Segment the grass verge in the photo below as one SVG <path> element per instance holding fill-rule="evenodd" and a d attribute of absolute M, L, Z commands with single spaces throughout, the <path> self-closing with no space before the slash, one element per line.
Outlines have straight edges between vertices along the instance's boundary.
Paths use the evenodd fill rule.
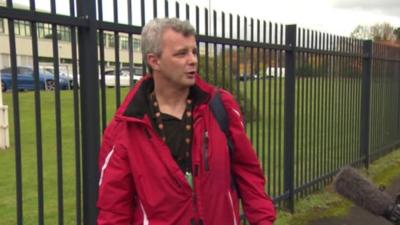
<path fill-rule="evenodd" d="M 283 210 L 278 210 L 278 219 L 274 225 L 307 225 L 312 221 L 319 219 L 331 217 L 340 217 L 346 215 L 352 205 L 349 201 L 345 200 L 335 193 L 331 185 L 329 185 L 323 190 L 308 196 L 296 202 L 296 213 L 291 214 Z M 375 184 L 388 186 L 393 183 L 393 181 L 399 177 L 398 171 L 400 171 L 400 148 L 373 162 L 370 166 L 368 170 L 361 169 L 361 172 L 369 178 L 373 180 Z"/>

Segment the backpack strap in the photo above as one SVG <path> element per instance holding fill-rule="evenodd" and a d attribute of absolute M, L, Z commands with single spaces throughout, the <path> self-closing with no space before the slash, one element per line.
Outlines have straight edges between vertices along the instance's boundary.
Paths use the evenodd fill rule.
<path fill-rule="evenodd" d="M 217 89 L 214 95 L 210 101 L 209 106 L 214 116 L 217 121 L 220 128 L 224 133 L 227 140 L 228 147 L 230 159 L 231 163 L 232 162 L 234 154 L 234 150 L 233 143 L 230 136 L 229 127 L 229 119 L 225 108 L 222 102 L 219 89 Z M 231 174 L 232 188 L 237 190 L 236 180 L 233 171 L 231 171 Z"/>

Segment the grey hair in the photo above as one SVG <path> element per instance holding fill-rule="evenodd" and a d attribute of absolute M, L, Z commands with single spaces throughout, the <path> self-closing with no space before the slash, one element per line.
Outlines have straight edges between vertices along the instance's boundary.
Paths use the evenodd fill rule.
<path fill-rule="evenodd" d="M 141 45 L 142 55 L 145 60 L 147 55 L 151 53 L 160 56 L 162 53 L 162 35 L 167 29 L 171 29 L 177 32 L 182 34 L 186 37 L 196 35 L 196 31 L 194 27 L 187 21 L 183 21 L 176 18 L 155 18 L 147 23 L 142 29 L 141 38 Z M 152 72 L 151 68 L 149 66 L 150 72 Z"/>

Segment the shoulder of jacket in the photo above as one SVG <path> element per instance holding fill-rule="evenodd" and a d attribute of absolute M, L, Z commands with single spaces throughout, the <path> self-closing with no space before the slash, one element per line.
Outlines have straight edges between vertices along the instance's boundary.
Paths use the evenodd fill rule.
<path fill-rule="evenodd" d="M 222 103 L 223 103 L 224 107 L 225 108 L 230 122 L 228 123 L 230 124 L 235 123 L 240 124 L 240 126 L 244 127 L 243 118 L 243 117 L 240 106 L 239 105 L 234 96 L 229 92 L 221 88 L 219 90 Z"/>
<path fill-rule="evenodd" d="M 124 121 L 118 120 L 114 118 L 113 118 L 111 122 L 109 123 L 104 131 L 103 136 L 103 140 L 106 139 L 114 139 L 117 135 L 118 132 L 122 130 L 121 129 L 122 125 L 123 127 Z"/>
<path fill-rule="evenodd" d="M 237 108 L 238 106 L 238 104 L 233 95 L 228 91 L 224 89 L 220 88 L 218 90 L 220 94 L 221 100 L 224 105 L 226 109 L 232 108 Z"/>

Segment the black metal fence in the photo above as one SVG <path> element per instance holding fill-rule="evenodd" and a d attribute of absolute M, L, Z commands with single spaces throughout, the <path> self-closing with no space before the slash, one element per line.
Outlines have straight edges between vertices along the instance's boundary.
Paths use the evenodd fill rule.
<path fill-rule="evenodd" d="M 294 199 L 308 194 L 328 183 L 339 168 L 345 165 L 368 166 L 369 162 L 398 146 L 400 139 L 400 49 L 366 41 L 357 40 L 300 28 L 295 25 L 282 25 L 229 14 L 214 12 L 173 2 L 154 0 L 150 2 L 142 0 L 134 7 L 131 0 L 127 0 L 123 8 L 120 1 L 113 0 L 113 22 L 108 22 L 103 19 L 104 8 L 103 1 L 69 1 L 69 16 L 57 14 L 55 0 L 50 2 L 50 13 L 38 11 L 35 6 L 35 1 L 31 0 L 27 10 L 14 7 L 12 1 L 8 0 L 6 4 L 0 7 L 3 35 L 7 37 L 12 73 L 12 90 L 3 94 L 5 104 L 9 106 L 11 149 L 0 152 L 0 188 L 1 224 L 95 224 L 96 214 L 95 202 L 97 195 L 97 156 L 101 133 L 129 87 L 122 87 L 121 67 L 129 65 L 129 86 L 133 86 L 134 68 L 140 66 L 146 71 L 145 65 L 134 60 L 142 57 L 134 48 L 134 36 L 140 34 L 141 28 L 148 19 L 155 17 L 178 17 L 190 20 L 198 30 L 199 70 L 204 79 L 230 90 L 240 103 L 246 119 L 246 129 L 254 145 L 268 180 L 267 190 L 277 204 L 294 210 Z M 35 87 L 33 92 L 18 92 L 17 79 L 17 56 L 26 48 L 31 48 L 33 74 Z M 54 68 L 55 91 L 40 91 L 40 68 L 44 47 L 40 47 L 41 37 L 47 38 L 52 52 L 51 62 Z M 72 69 L 72 90 L 60 91 L 60 62 L 64 59 Z M 28 44 L 21 44 L 15 26 L 20 20 L 29 27 Z M 70 59 L 60 54 L 59 44 L 64 43 L 60 37 L 60 28 L 67 29 Z M 107 65 L 111 65 L 115 73 L 115 88 L 107 88 L 106 77 Z M 51 28 L 51 35 L 38 35 L 43 23 Z M 127 19 L 124 23 L 118 20 L 121 7 L 126 11 Z M 140 14 L 140 21 L 133 20 L 133 15 Z"/>

